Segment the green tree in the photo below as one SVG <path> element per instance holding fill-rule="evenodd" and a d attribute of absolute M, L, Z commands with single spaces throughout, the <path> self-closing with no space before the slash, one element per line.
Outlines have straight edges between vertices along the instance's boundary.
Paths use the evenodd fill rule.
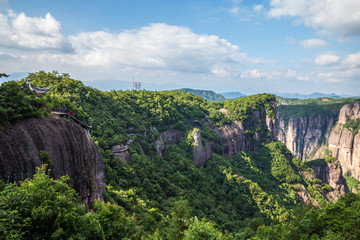
<path fill-rule="evenodd" d="M 93 233 L 98 231 L 99 227 L 95 222 L 90 220 L 85 214 L 85 206 L 80 204 L 79 198 L 75 191 L 67 185 L 68 177 L 62 177 L 58 180 L 53 180 L 48 176 L 46 165 L 42 166 L 44 167 L 39 168 L 33 179 L 28 179 L 20 183 L 20 185 L 12 184 L 8 185 L 0 194 L 0 239 L 86 239 L 97 239 Z"/>
<path fill-rule="evenodd" d="M 197 217 L 193 217 L 189 222 L 189 224 L 188 228 L 184 233 L 184 240 L 218 240 L 222 239 L 223 235 L 221 231 L 220 231 L 215 228 L 215 224 L 210 222 L 206 221 L 206 219 L 203 219 L 199 221 Z"/>

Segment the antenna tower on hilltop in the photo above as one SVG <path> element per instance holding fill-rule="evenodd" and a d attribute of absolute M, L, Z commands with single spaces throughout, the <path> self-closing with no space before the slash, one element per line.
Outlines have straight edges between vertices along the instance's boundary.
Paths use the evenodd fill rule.
<path fill-rule="evenodd" d="M 133 86 L 132 84 L 133 90 L 141 90 L 141 82 L 135 82 L 134 80 L 134 76 L 133 78 L 133 83 L 132 81 Z"/>

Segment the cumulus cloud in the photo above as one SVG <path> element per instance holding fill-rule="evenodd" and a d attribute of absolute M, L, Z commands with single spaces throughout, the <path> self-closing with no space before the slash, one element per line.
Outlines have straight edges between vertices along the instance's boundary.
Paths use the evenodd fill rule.
<path fill-rule="evenodd" d="M 289 44 L 295 44 L 296 43 L 296 39 L 292 37 L 288 36 L 287 38 L 286 36 L 286 43 Z"/>
<path fill-rule="evenodd" d="M 261 72 L 257 69 L 251 69 L 249 70 L 243 71 L 241 74 L 240 78 L 248 79 L 249 78 L 255 79 L 262 78 L 266 77 L 266 74 L 262 72 Z"/>
<path fill-rule="evenodd" d="M 311 0 L 296 0 L 291 1 L 285 0 L 271 0 L 270 3 L 271 8 L 268 14 L 271 17 L 277 18 L 289 16 L 298 18 L 304 25 L 318 29 L 332 32 L 334 31 L 339 33 L 344 36 L 360 35 L 360 0 L 319 0 L 315 1 Z"/>
<path fill-rule="evenodd" d="M 324 54 L 319 56 L 318 56 L 315 61 L 316 64 L 321 65 L 333 65 L 339 62 L 340 61 L 340 57 L 336 55 L 332 54 Z"/>
<path fill-rule="evenodd" d="M 269 64 L 266 60 L 257 58 L 251 59 L 237 46 L 214 35 L 197 34 L 185 27 L 173 26 L 162 23 L 153 24 L 137 29 L 124 31 L 117 33 L 110 33 L 105 31 L 89 32 L 83 32 L 72 36 L 64 37 L 61 32 L 61 25 L 48 13 L 45 18 L 30 18 L 23 14 L 14 14 L 10 16 L 0 15 L 1 28 L 7 31 L 6 37 L 0 35 L 0 47 L 11 50 L 18 49 L 37 50 L 35 51 L 15 51 L 19 58 L 18 63 L 28 71 L 37 71 L 39 65 L 43 69 L 68 69 L 65 71 L 85 72 L 83 73 L 95 72 L 100 75 L 119 73 L 140 72 L 148 74 L 161 72 L 174 75 L 178 73 L 205 74 L 210 74 L 218 77 L 239 76 L 239 67 L 243 64 Z M 67 53 L 64 42 L 71 46 L 71 54 Z M 25 40 L 20 40 L 20 35 Z"/>
<path fill-rule="evenodd" d="M 213 66 L 211 70 L 212 73 L 217 76 L 222 77 L 227 77 L 231 76 L 232 72 L 231 74 L 232 71 L 226 67 L 218 66 Z"/>
<path fill-rule="evenodd" d="M 175 71 L 190 72 L 209 73 L 211 72 L 219 74 L 218 70 L 214 70 L 213 66 L 251 61 L 245 53 L 241 52 L 238 46 L 232 44 L 225 40 L 213 35 L 199 35 L 194 33 L 189 29 L 184 27 L 172 26 L 165 24 L 152 24 L 137 30 L 127 31 L 116 34 L 105 32 L 86 32 L 69 38 L 77 53 L 76 58 L 72 60 L 80 65 L 91 66 L 97 66 L 118 67 L 125 66 L 133 68 L 174 70 Z"/>
<path fill-rule="evenodd" d="M 307 76 L 297 76 L 297 80 L 302 81 L 309 81 L 309 77 Z"/>
<path fill-rule="evenodd" d="M 234 16 L 238 16 L 240 11 L 238 7 L 234 7 L 230 9 L 229 8 L 229 13 L 233 15 Z"/>
<path fill-rule="evenodd" d="M 253 10 L 258 13 L 260 13 L 264 8 L 264 6 L 260 4 L 254 4 L 253 6 Z"/>
<path fill-rule="evenodd" d="M 327 42 L 323 40 L 314 38 L 312 39 L 304 40 L 299 42 L 300 44 L 301 45 L 306 48 L 313 48 L 322 47 L 327 45 Z"/>
<path fill-rule="evenodd" d="M 1 33 L 0 38 L 0 46 L 2 47 L 19 49 L 38 50 L 44 49 L 49 50 L 56 50 L 64 52 L 70 52 L 73 50 L 71 45 L 67 39 L 63 36 L 60 23 L 54 19 L 54 17 L 48 12 L 44 18 L 34 17 L 28 17 L 23 13 L 17 14 L 11 11 L 6 14 L 0 14 L 0 29 Z"/>
<path fill-rule="evenodd" d="M 360 52 L 356 53 L 347 55 L 343 61 L 343 65 L 346 67 L 360 67 Z"/>

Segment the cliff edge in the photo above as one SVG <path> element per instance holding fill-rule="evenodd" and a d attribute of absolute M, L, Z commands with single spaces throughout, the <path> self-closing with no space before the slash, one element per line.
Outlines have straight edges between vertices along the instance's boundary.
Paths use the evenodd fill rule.
<path fill-rule="evenodd" d="M 344 172 L 348 175 L 360 180 L 360 135 L 357 128 L 360 123 L 360 101 L 357 101 L 351 104 L 347 104 L 342 107 L 340 111 L 339 120 L 337 124 L 332 131 L 329 138 L 329 150 L 331 150 L 333 156 L 338 159 Z"/>
<path fill-rule="evenodd" d="M 0 133 L 0 177 L 7 183 L 14 182 L 18 182 L 33 176 L 37 167 L 41 166 L 44 162 L 39 155 L 40 151 L 44 151 L 50 154 L 50 166 L 52 170 L 52 177 L 58 178 L 64 175 L 71 176 L 70 184 L 80 195 L 82 203 L 89 204 L 102 197 L 105 188 L 104 175 L 105 166 L 96 146 L 86 129 L 68 120 L 52 117 L 54 118 L 30 119 L 25 120 L 20 123 L 7 127 Z"/>

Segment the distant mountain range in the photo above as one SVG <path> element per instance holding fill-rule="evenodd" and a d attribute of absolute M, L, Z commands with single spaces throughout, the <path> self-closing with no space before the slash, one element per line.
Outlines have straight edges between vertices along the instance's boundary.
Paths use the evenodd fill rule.
<path fill-rule="evenodd" d="M 233 92 L 215 93 L 214 91 L 208 90 L 198 90 L 187 88 L 183 88 L 178 90 L 181 90 L 179 91 L 189 92 L 202 97 L 210 101 L 222 101 L 228 99 L 235 99 L 241 97 L 245 97 L 248 95 L 238 92 Z M 313 99 L 326 97 L 333 98 L 343 98 L 354 97 L 354 96 L 342 94 L 343 95 L 338 95 L 334 93 L 329 94 L 323 93 L 315 92 L 310 94 L 288 93 L 272 93 L 275 95 L 284 98 L 308 99 Z"/>
<path fill-rule="evenodd" d="M 341 98 L 354 97 L 350 95 L 338 95 L 334 93 L 328 94 L 316 92 L 306 95 L 297 93 L 272 93 L 275 95 L 285 98 L 294 98 L 301 99 L 318 98 L 326 97 L 335 98 Z"/>
<path fill-rule="evenodd" d="M 199 90 L 187 88 L 178 89 L 178 90 L 184 92 L 188 92 L 198 96 L 200 96 L 209 101 L 221 101 L 226 100 L 225 97 L 210 90 Z"/>
<path fill-rule="evenodd" d="M 248 95 L 238 92 L 227 92 L 223 93 L 218 93 L 223 96 L 227 99 L 235 99 L 241 97 L 245 97 Z"/>

